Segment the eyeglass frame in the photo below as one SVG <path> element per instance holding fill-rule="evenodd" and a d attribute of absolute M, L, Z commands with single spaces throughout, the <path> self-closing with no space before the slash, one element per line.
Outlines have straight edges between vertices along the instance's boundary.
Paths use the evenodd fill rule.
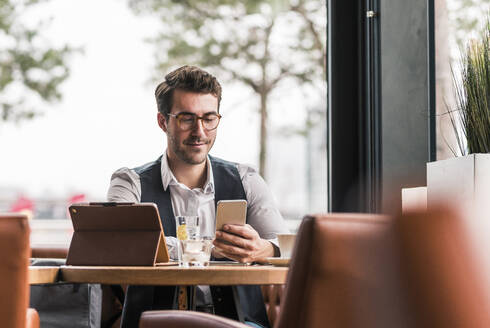
<path fill-rule="evenodd" d="M 177 124 L 179 128 L 183 131 L 187 131 L 191 130 L 194 125 L 200 120 L 202 121 L 202 125 L 205 130 L 207 131 L 211 131 L 216 130 L 219 125 L 222 115 L 218 113 L 214 112 L 210 112 L 203 114 L 205 115 L 200 116 L 194 113 L 186 112 L 180 112 L 176 114 L 167 113 L 166 115 L 169 116 L 176 118 Z M 191 115 L 195 117 L 195 121 L 189 129 L 182 129 L 180 123 L 181 125 L 180 120 L 178 117 L 180 115 Z M 204 120 L 206 115 L 211 115 L 209 114 L 216 115 L 218 119 L 218 122 L 214 128 L 210 129 L 206 128 L 204 124 Z"/>

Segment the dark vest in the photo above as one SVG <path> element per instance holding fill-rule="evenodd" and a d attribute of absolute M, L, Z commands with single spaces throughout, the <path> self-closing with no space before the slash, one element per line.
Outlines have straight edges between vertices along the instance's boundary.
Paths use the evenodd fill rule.
<path fill-rule="evenodd" d="M 176 301 L 176 286 L 129 286 L 126 294 L 121 327 L 137 327 L 141 313 L 146 310 L 169 309 L 175 308 Z M 234 294 L 238 309 L 246 321 L 257 322 L 265 327 L 269 326 L 262 294 L 259 286 L 236 286 L 232 292 L 232 287 L 211 287 L 216 315 L 233 316 L 228 313 L 229 305 Z M 141 202 L 152 202 L 157 205 L 162 222 L 165 236 L 176 236 L 175 220 L 170 195 L 170 188 L 164 190 L 161 175 L 161 157 L 155 161 L 133 169 L 140 176 L 141 188 Z M 246 195 L 236 166 L 232 163 L 210 156 L 213 173 L 215 192 L 215 206 L 219 200 L 246 199 Z"/>

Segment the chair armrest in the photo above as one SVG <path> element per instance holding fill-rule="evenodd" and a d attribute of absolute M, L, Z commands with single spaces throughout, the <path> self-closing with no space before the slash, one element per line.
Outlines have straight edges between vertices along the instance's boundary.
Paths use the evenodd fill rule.
<path fill-rule="evenodd" d="M 26 314 L 26 328 L 39 328 L 40 326 L 40 319 L 38 313 L 35 309 L 31 308 L 28 308 Z"/>
<path fill-rule="evenodd" d="M 198 328 L 202 327 L 217 328 L 250 328 L 250 327 L 240 322 L 232 320 L 215 315 L 205 313 L 189 311 L 165 310 L 160 311 L 146 311 L 142 313 L 139 324 L 139 328 L 159 328 L 163 327 L 186 328 Z"/>

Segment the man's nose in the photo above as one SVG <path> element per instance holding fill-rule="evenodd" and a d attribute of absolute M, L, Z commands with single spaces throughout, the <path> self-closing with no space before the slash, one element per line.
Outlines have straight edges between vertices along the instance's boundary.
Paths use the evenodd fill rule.
<path fill-rule="evenodd" d="M 203 124 L 203 120 L 197 117 L 192 128 L 192 133 L 195 135 L 203 135 L 207 132 L 206 131 Z"/>

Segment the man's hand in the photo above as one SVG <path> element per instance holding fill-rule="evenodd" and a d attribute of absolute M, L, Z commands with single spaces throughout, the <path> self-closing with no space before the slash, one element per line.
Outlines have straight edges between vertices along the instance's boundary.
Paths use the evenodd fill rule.
<path fill-rule="evenodd" d="M 269 241 L 260 238 L 259 233 L 246 223 L 245 225 L 223 225 L 223 231 L 217 231 L 215 239 L 213 243 L 215 247 L 214 251 L 223 256 L 242 263 L 246 263 L 253 262 L 259 259 L 267 257 L 272 257 L 274 254 L 274 249 L 272 245 Z"/>

